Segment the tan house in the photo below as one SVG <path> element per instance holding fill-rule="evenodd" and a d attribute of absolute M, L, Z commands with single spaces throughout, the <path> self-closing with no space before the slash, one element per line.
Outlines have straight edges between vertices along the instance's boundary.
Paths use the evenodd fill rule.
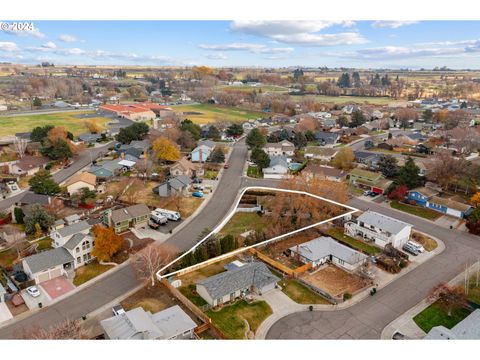
<path fill-rule="evenodd" d="M 18 175 L 33 175 L 39 170 L 44 168 L 49 161 L 49 159 L 45 157 L 41 156 L 34 156 L 26 155 L 15 163 L 11 165 L 9 170 L 11 174 Z"/>
<path fill-rule="evenodd" d="M 190 177 L 203 176 L 204 171 L 201 165 L 194 164 L 184 157 L 176 162 L 175 164 L 170 167 L 170 173 L 172 177 L 183 175 Z"/>
<path fill-rule="evenodd" d="M 94 174 L 87 172 L 78 173 L 73 176 L 65 183 L 68 193 L 71 195 L 78 193 L 82 188 L 88 188 L 89 190 L 94 191 L 96 187 L 96 177 Z"/>
<path fill-rule="evenodd" d="M 309 164 L 303 171 L 307 176 L 312 178 L 314 177 L 323 180 L 338 182 L 346 181 L 347 173 L 346 171 L 327 166 L 323 166 L 316 164 Z"/>

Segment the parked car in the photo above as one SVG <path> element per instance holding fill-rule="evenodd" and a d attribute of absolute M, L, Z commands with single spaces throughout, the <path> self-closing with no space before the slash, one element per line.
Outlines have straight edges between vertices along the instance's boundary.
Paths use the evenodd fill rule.
<path fill-rule="evenodd" d="M 193 184 L 201 184 L 203 181 L 203 179 L 198 178 L 194 178 L 192 181 Z"/>
<path fill-rule="evenodd" d="M 16 191 L 18 189 L 17 186 L 13 185 L 14 186 L 11 186 L 12 191 Z"/>
<path fill-rule="evenodd" d="M 424 247 L 420 244 L 414 241 L 411 240 L 407 242 L 408 245 L 413 247 L 416 248 L 419 253 L 421 253 L 425 252 L 425 251 Z"/>
<path fill-rule="evenodd" d="M 121 305 L 115 305 L 112 309 L 112 311 L 115 317 L 116 316 L 121 315 L 121 314 L 125 314 L 125 311 Z"/>
<path fill-rule="evenodd" d="M 192 193 L 192 196 L 198 198 L 203 198 L 204 195 L 203 192 L 199 191 L 196 191 Z"/>
<path fill-rule="evenodd" d="M 199 190 L 203 191 L 204 189 L 204 187 L 202 185 L 198 184 L 194 184 L 192 187 L 194 188 L 192 189 Z"/>
<path fill-rule="evenodd" d="M 416 256 L 420 253 L 415 247 L 410 245 L 407 243 L 403 246 L 403 250 L 415 256 Z"/>
<path fill-rule="evenodd" d="M 229 168 L 229 164 L 227 162 L 224 166 L 224 169 L 228 169 Z"/>
<path fill-rule="evenodd" d="M 32 287 L 28 287 L 27 290 L 26 290 L 29 295 L 33 297 L 39 297 L 41 294 L 39 290 L 36 286 L 30 286 Z"/>
<path fill-rule="evenodd" d="M 157 230 L 160 226 L 160 225 L 151 219 L 149 219 L 148 222 L 148 226 L 152 229 Z"/>

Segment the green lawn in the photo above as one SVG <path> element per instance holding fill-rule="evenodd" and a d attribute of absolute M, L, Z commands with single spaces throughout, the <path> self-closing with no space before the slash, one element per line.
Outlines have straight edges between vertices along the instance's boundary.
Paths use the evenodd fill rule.
<path fill-rule="evenodd" d="M 52 239 L 49 237 L 47 237 L 43 239 L 36 242 L 35 242 L 37 245 L 36 251 L 41 251 L 49 249 L 53 248 L 52 247 Z"/>
<path fill-rule="evenodd" d="M 282 291 L 293 300 L 298 303 L 303 304 L 331 304 L 326 299 L 316 293 L 312 291 L 302 284 L 292 279 L 283 278 L 280 282 L 282 287 Z"/>
<path fill-rule="evenodd" d="M 202 297 L 195 293 L 194 292 L 196 288 L 197 287 L 193 284 L 189 284 L 191 285 L 179 287 L 179 290 L 182 294 L 188 298 L 191 302 L 200 307 L 206 305 L 207 303 Z"/>
<path fill-rule="evenodd" d="M 264 301 L 259 301 L 249 304 L 246 301 L 242 300 L 230 305 L 226 306 L 219 311 L 214 311 L 210 310 L 205 313 L 211 318 L 213 323 L 230 339 L 245 339 L 246 325 L 244 321 L 245 319 L 248 323 L 251 329 L 254 333 L 263 321 L 272 313 L 270 306 Z"/>
<path fill-rule="evenodd" d="M 235 108 L 211 104 L 196 104 L 194 105 L 187 105 L 171 106 L 175 111 L 184 112 L 184 117 L 189 119 L 198 124 L 203 124 L 220 121 L 242 122 L 251 119 L 255 119 L 263 116 L 263 113 Z"/>
<path fill-rule="evenodd" d="M 314 95 L 306 95 L 306 97 L 314 98 L 316 101 L 323 102 L 329 102 L 337 104 L 354 104 L 352 103 L 362 104 L 366 102 L 373 105 L 383 105 L 403 103 L 406 101 L 397 100 L 387 97 L 372 97 L 350 96 L 336 96 Z M 293 99 L 299 98 L 299 96 L 294 96 Z"/>
<path fill-rule="evenodd" d="M 433 327 L 442 325 L 449 329 L 450 329 L 469 315 L 471 311 L 463 308 L 459 308 L 452 311 L 452 316 L 448 316 L 446 312 L 440 307 L 437 301 L 428 307 L 418 314 L 413 318 L 414 322 L 425 332 L 428 333 Z"/>
<path fill-rule="evenodd" d="M 73 282 L 74 286 L 78 286 L 98 276 L 108 270 L 114 266 L 106 265 L 102 265 L 95 261 L 79 268 L 75 272 L 75 276 Z"/>
<path fill-rule="evenodd" d="M 247 174 L 249 177 L 258 178 L 262 178 L 262 173 L 260 169 L 258 167 L 254 166 L 248 166 L 247 173 Z"/>
<path fill-rule="evenodd" d="M 421 207 L 398 202 L 399 201 L 392 201 L 390 204 L 391 207 L 398 210 L 417 216 L 430 220 L 435 220 L 442 216 L 442 214 L 433 210 L 426 208 Z"/>
<path fill-rule="evenodd" d="M 375 255 L 381 252 L 381 248 L 368 244 L 361 240 L 358 240 L 344 234 L 343 232 L 343 228 L 331 228 L 327 230 L 327 234 L 341 242 L 349 245 L 352 247 L 369 255 Z"/>
<path fill-rule="evenodd" d="M 237 236 L 247 231 L 252 230 L 257 230 L 259 231 L 263 229 L 265 225 L 263 217 L 255 213 L 245 213 L 241 212 L 235 214 L 227 223 L 221 231 L 221 234 L 230 234 L 234 236 Z"/>
<path fill-rule="evenodd" d="M 239 91 L 246 92 L 250 93 L 256 91 L 257 93 L 261 91 L 261 92 L 265 93 L 266 92 L 288 92 L 288 88 L 280 86 L 274 85 L 262 85 L 258 86 L 244 85 L 235 85 L 233 86 L 219 86 L 218 88 L 222 90 L 231 91 Z"/>
<path fill-rule="evenodd" d="M 78 115 L 85 113 L 94 113 L 94 111 L 87 111 L 83 112 L 67 112 L 48 114 L 28 115 L 5 117 L 0 117 L 0 136 L 12 135 L 18 132 L 30 132 L 34 127 L 48 125 L 59 126 L 63 126 L 66 130 L 71 132 L 75 135 L 77 135 L 87 131 L 85 124 L 86 119 L 75 117 Z M 93 119 L 97 119 L 99 125 L 104 126 L 111 120 L 101 117 L 96 117 Z"/>
<path fill-rule="evenodd" d="M 206 172 L 205 170 L 204 178 L 206 179 L 213 180 L 217 178 L 218 176 L 218 171 L 212 170 L 207 170 Z"/>

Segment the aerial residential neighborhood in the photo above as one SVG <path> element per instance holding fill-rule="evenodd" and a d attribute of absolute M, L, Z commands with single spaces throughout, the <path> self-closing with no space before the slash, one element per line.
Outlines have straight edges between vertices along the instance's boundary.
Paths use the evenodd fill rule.
<path fill-rule="evenodd" d="M 341 21 L 260 20 L 172 21 L 40 21 L 26 22 L 0 21 L 0 340 L 86 340 L 121 350 L 124 344 L 176 344 L 177 357 L 183 358 L 183 346 L 230 344 L 261 343 L 280 349 L 309 343 L 271 342 L 254 340 L 386 340 L 367 343 L 366 356 L 390 356 L 394 344 L 433 344 L 432 340 L 480 340 L 480 83 L 478 22 L 349 20 Z M 229 353 L 205 352 L 209 356 L 260 356 L 245 346 Z M 309 347 L 298 347 L 291 356 L 312 356 Z M 406 345 L 401 345 L 403 357 L 418 355 Z M 316 342 L 317 356 L 330 356 Z M 134 356 L 154 356 L 145 347 Z M 167 357 L 167 345 L 154 355 Z M 375 345 L 387 343 L 388 355 Z"/>

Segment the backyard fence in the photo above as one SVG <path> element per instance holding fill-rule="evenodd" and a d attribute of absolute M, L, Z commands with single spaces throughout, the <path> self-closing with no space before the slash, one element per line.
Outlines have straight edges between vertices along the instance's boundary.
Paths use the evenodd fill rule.
<path fill-rule="evenodd" d="M 312 268 L 312 264 L 308 263 L 294 269 L 292 269 L 281 263 L 264 254 L 253 248 L 249 251 L 256 256 L 261 260 L 269 265 L 285 274 L 296 278 L 299 275 Z"/>

